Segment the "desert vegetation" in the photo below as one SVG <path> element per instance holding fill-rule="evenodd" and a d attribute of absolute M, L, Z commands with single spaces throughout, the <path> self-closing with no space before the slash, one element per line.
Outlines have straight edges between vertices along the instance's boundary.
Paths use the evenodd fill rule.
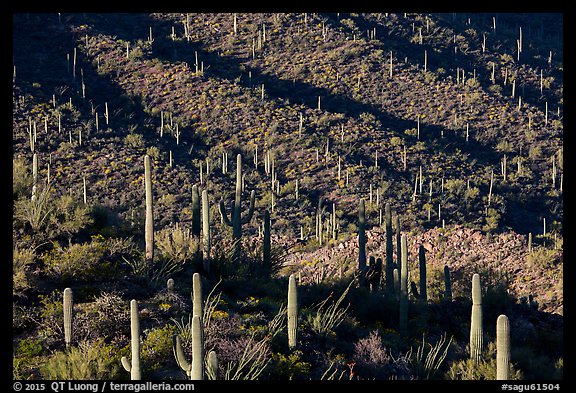
<path fill-rule="evenodd" d="M 563 14 L 355 13 L 101 13 L 14 13 L 13 18 L 12 150 L 13 188 L 12 371 L 14 379 L 279 380 L 561 380 L 563 372 Z"/>

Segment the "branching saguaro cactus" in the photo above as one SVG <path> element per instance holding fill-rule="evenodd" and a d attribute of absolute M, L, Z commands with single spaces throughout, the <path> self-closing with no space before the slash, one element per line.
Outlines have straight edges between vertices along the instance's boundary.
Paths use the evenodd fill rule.
<path fill-rule="evenodd" d="M 242 219 L 241 214 L 242 175 L 242 158 L 241 154 L 237 154 L 236 179 L 236 187 L 235 198 L 231 208 L 231 213 L 230 215 L 231 219 L 227 216 L 223 198 L 220 200 L 219 207 L 220 213 L 225 224 L 232 227 L 234 244 L 234 258 L 237 262 L 240 258 L 242 231 L 242 225 L 247 223 L 251 220 L 254 210 L 255 192 L 253 189 L 251 193 L 249 209 L 246 215 Z"/>
<path fill-rule="evenodd" d="M 406 235 L 401 235 L 401 256 L 400 285 L 399 317 L 399 331 L 401 335 L 406 336 L 408 328 L 408 256 L 408 252 Z"/>
<path fill-rule="evenodd" d="M 482 299 L 480 278 L 479 274 L 474 274 L 472 278 L 472 303 L 470 337 L 470 357 L 474 362 L 479 363 L 480 361 L 483 348 L 483 330 Z"/>
<path fill-rule="evenodd" d="M 137 301 L 133 299 L 130 303 L 131 331 L 131 362 L 124 355 L 121 359 L 121 363 L 126 371 L 130 372 L 131 380 L 141 380 L 140 353 L 140 333 L 138 309 L 138 305 Z"/>
<path fill-rule="evenodd" d="M 178 365 L 186 374 L 191 380 L 204 380 L 204 340 L 202 323 L 200 318 L 197 314 L 192 317 L 192 361 L 188 362 L 181 344 L 181 338 L 177 335 L 173 335 L 173 350 L 176 361 Z"/>
<path fill-rule="evenodd" d="M 65 288 L 63 295 L 63 302 L 64 324 L 64 333 L 66 348 L 70 348 L 72 337 L 73 315 L 73 292 L 71 288 Z"/>
<path fill-rule="evenodd" d="M 423 303 L 427 303 L 427 289 L 426 266 L 425 247 L 421 244 L 419 247 L 419 261 L 420 283 L 420 299 Z"/>
<path fill-rule="evenodd" d="M 207 190 L 205 188 L 202 192 L 202 237 L 203 259 L 203 268 L 205 273 L 209 275 L 210 269 L 210 260 L 211 244 L 210 221 L 209 212 L 210 208 L 209 203 Z"/>
<path fill-rule="evenodd" d="M 496 335 L 496 380 L 510 380 L 510 326 L 508 317 L 505 315 L 500 315 L 497 320 Z"/>
<path fill-rule="evenodd" d="M 358 244 L 359 248 L 358 257 L 358 269 L 360 274 L 362 275 L 366 269 L 366 245 L 365 222 L 365 202 L 363 198 L 359 202 L 359 213 L 358 236 Z"/>
<path fill-rule="evenodd" d="M 298 314 L 298 301 L 297 284 L 295 276 L 292 273 L 289 278 L 288 295 L 287 317 L 288 339 L 289 348 L 292 349 L 297 346 Z"/>
<path fill-rule="evenodd" d="M 154 256 L 154 231 L 153 208 L 152 180 L 150 159 L 149 155 L 145 155 L 144 158 L 145 180 L 145 198 L 146 204 L 145 227 L 145 256 L 147 261 L 152 261 Z"/>

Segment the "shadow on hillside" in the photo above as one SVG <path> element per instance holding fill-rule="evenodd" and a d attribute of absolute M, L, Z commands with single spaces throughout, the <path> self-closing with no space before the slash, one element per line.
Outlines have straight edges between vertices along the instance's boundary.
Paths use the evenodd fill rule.
<path fill-rule="evenodd" d="M 205 77 L 221 78 L 231 81 L 237 81 L 245 87 L 264 84 L 269 97 L 303 104 L 312 109 L 317 108 L 317 97 L 321 96 L 323 110 L 357 118 L 363 113 L 369 113 L 379 120 L 385 129 L 392 130 L 409 143 L 415 143 L 417 138 L 404 135 L 402 131 L 416 128 L 416 122 L 398 118 L 382 111 L 379 107 L 358 101 L 345 95 L 335 95 L 329 90 L 298 81 L 284 80 L 263 73 L 257 69 L 248 70 L 243 63 L 244 59 L 226 56 L 205 50 L 201 43 L 195 42 L 172 41 L 169 37 L 174 21 L 155 19 L 152 15 L 142 14 L 85 14 L 65 16 L 76 23 L 88 23 L 93 25 L 95 30 L 128 41 L 139 39 L 144 40 L 148 37 L 150 25 L 154 32 L 153 56 L 167 62 L 186 62 L 192 66 L 195 62 L 195 51 L 206 65 Z M 440 150 L 445 154 L 461 152 L 468 154 L 469 158 L 483 165 L 499 166 L 500 156 L 492 147 L 477 141 L 466 143 L 462 137 L 446 137 L 444 142 L 439 142 L 442 127 L 435 125 L 427 125 L 422 139 L 426 142 L 427 153 L 434 154 Z M 112 80 L 97 73 L 93 65 L 84 64 L 84 76 L 88 86 L 94 86 L 94 97 L 120 97 L 131 100 L 133 117 L 126 123 L 146 127 L 145 121 L 147 117 L 140 102 L 133 97 L 126 97 L 125 92 Z M 45 24 L 45 28 L 50 32 L 63 30 L 55 15 L 49 15 L 54 21 Z M 47 45 L 53 37 L 48 34 L 36 35 L 31 37 Z M 29 68 L 34 69 L 42 65 L 41 60 L 27 64 Z M 410 181 L 405 173 L 387 173 L 395 177 L 400 177 Z M 17 58 L 24 62 L 25 52 L 15 53 L 15 63 Z M 66 41 L 70 52 L 74 45 L 71 36 Z M 515 229 L 523 233 L 527 228 L 515 227 Z M 248 80 L 248 71 L 252 72 L 252 78 Z M 84 105 L 84 111 L 88 111 L 90 106 Z M 52 94 L 47 86 L 47 96 Z M 61 78 L 66 79 L 65 73 Z"/>

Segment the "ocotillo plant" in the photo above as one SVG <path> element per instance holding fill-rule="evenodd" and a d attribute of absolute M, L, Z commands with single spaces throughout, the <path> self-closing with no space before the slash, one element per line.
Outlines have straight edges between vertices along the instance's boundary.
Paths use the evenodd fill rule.
<path fill-rule="evenodd" d="M 483 332 L 482 309 L 482 297 L 481 290 L 480 277 L 477 273 L 472 276 L 472 303 L 470 337 L 470 358 L 476 363 L 480 362 L 483 348 Z"/>
<path fill-rule="evenodd" d="M 192 234 L 196 239 L 200 238 L 201 229 L 200 202 L 200 196 L 199 191 L 197 185 L 192 185 L 192 221 L 191 226 Z"/>
<path fill-rule="evenodd" d="M 193 276 L 192 300 L 193 308 L 192 315 L 195 316 L 203 317 L 202 296 L 202 288 L 201 277 L 199 273 L 194 273 Z"/>
<path fill-rule="evenodd" d="M 71 288 L 65 288 L 63 295 L 63 302 L 64 324 L 64 333 L 66 348 L 70 348 L 72 337 L 73 313 L 73 292 Z"/>
<path fill-rule="evenodd" d="M 420 300 L 425 303 L 427 302 L 427 296 L 426 273 L 426 264 L 425 249 L 422 243 L 419 247 L 419 260 L 420 282 Z"/>
<path fill-rule="evenodd" d="M 241 218 L 241 205 L 242 183 L 242 159 L 241 154 L 237 154 L 236 179 L 236 188 L 234 204 L 232 206 L 232 210 L 230 215 L 231 219 L 229 219 L 226 213 L 226 209 L 222 198 L 219 205 L 220 213 L 225 224 L 232 227 L 233 232 L 234 250 L 233 256 L 235 261 L 239 261 L 240 257 L 242 232 L 242 225 L 248 223 L 251 219 L 254 211 L 255 191 L 252 190 L 250 199 L 250 203 L 248 212 L 244 218 Z"/>
<path fill-rule="evenodd" d="M 153 210 L 153 204 L 152 185 L 151 172 L 150 159 L 149 155 L 145 155 L 144 159 L 145 179 L 145 197 L 146 205 L 145 228 L 145 252 L 146 260 L 152 261 L 154 256 L 154 233 Z"/>
<path fill-rule="evenodd" d="M 296 348 L 297 344 L 298 316 L 298 300 L 297 285 L 295 276 L 292 273 L 289 278 L 288 295 L 287 317 L 288 339 L 288 344 L 290 349 Z"/>
<path fill-rule="evenodd" d="M 192 317 L 192 362 L 188 362 L 181 344 L 180 336 L 176 335 L 173 336 L 173 352 L 178 365 L 186 374 L 191 380 L 204 380 L 204 343 L 203 330 L 201 320 L 197 314 Z"/>
<path fill-rule="evenodd" d="M 444 271 L 444 276 L 445 286 L 444 299 L 447 300 L 451 301 L 452 299 L 451 279 L 450 275 L 450 271 L 449 267 L 445 264 Z"/>
<path fill-rule="evenodd" d="M 131 380 L 141 380 L 140 355 L 140 333 L 138 309 L 138 305 L 137 301 L 133 299 L 130 303 L 131 331 L 131 362 L 124 355 L 121 359 L 121 363 L 126 371 L 130 372 Z"/>
<path fill-rule="evenodd" d="M 408 255 L 407 242 L 406 235 L 401 235 L 401 256 L 400 285 L 399 317 L 399 330 L 400 334 L 404 336 L 407 334 L 408 314 Z"/>
<path fill-rule="evenodd" d="M 209 211 L 210 207 L 209 208 L 208 194 L 206 188 L 202 192 L 202 233 L 203 255 L 203 268 L 205 273 L 209 275 L 210 267 L 210 260 L 211 240 Z"/>
<path fill-rule="evenodd" d="M 496 335 L 496 380 L 510 380 L 510 331 L 509 318 L 505 315 L 500 315 L 497 320 Z"/>
<path fill-rule="evenodd" d="M 358 265 L 359 273 L 362 275 L 366 269 L 366 245 L 365 222 L 365 202 L 362 197 L 359 204 L 359 214 L 358 237 L 358 244 L 359 248 L 358 259 Z"/>
<path fill-rule="evenodd" d="M 392 220 L 391 209 L 389 203 L 385 203 L 385 227 L 386 239 L 385 248 L 386 256 L 385 275 L 385 279 L 386 289 L 388 294 L 394 294 L 394 283 L 393 272 L 394 268 L 393 255 L 393 249 L 392 226 Z"/>

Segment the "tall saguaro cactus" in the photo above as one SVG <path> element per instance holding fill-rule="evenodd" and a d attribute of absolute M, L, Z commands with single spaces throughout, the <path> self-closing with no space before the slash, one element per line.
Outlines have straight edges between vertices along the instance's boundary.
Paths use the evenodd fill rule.
<path fill-rule="evenodd" d="M 419 260 L 420 282 L 420 298 L 422 302 L 427 303 L 427 289 L 426 266 L 425 247 L 421 244 L 419 247 Z"/>
<path fill-rule="evenodd" d="M 198 239 L 200 238 L 201 228 L 200 204 L 200 195 L 197 184 L 192 186 L 192 225 L 191 232 L 192 230 L 192 235 Z"/>
<path fill-rule="evenodd" d="M 470 339 L 470 358 L 476 363 L 480 362 L 483 348 L 483 342 L 482 299 L 480 277 L 477 273 L 472 276 L 472 309 L 471 316 Z"/>
<path fill-rule="evenodd" d="M 401 258 L 400 281 L 400 289 L 399 312 L 399 330 L 400 334 L 404 336 L 407 334 L 408 316 L 408 252 L 406 235 L 404 233 L 401 237 Z"/>
<path fill-rule="evenodd" d="M 449 266 L 445 265 L 444 268 L 444 276 L 445 286 L 444 299 L 450 301 L 452 300 L 452 296 L 451 279 Z"/>
<path fill-rule="evenodd" d="M 264 265 L 267 269 L 271 269 L 271 247 L 270 228 L 271 226 L 269 210 L 265 210 L 264 215 L 264 228 L 263 251 L 263 261 Z"/>
<path fill-rule="evenodd" d="M 292 273 L 289 278 L 288 295 L 287 317 L 288 319 L 287 325 L 288 331 L 288 340 L 289 348 L 292 349 L 296 347 L 297 343 L 298 317 L 298 302 L 297 285 L 295 276 Z"/>
<path fill-rule="evenodd" d="M 71 288 L 65 288 L 63 295 L 63 302 L 64 324 L 64 333 L 66 348 L 70 348 L 72 337 L 73 310 L 73 292 Z"/>
<path fill-rule="evenodd" d="M 253 189 L 251 193 L 249 209 L 246 215 L 242 219 L 241 214 L 242 175 L 242 158 L 241 154 L 237 154 L 236 179 L 236 188 L 235 197 L 230 216 L 232 218 L 228 218 L 223 198 L 220 200 L 219 207 L 220 213 L 225 224 L 232 227 L 233 232 L 234 250 L 234 258 L 236 261 L 240 259 L 241 241 L 242 235 L 242 225 L 247 223 L 251 220 L 254 210 L 255 192 Z"/>
<path fill-rule="evenodd" d="M 153 209 L 153 203 L 152 182 L 150 158 L 149 155 L 145 155 L 144 158 L 145 180 L 145 198 L 146 204 L 145 227 L 145 256 L 147 261 L 152 261 L 154 256 L 154 232 Z"/>
<path fill-rule="evenodd" d="M 360 274 L 363 274 L 366 269 L 366 245 L 365 222 L 365 202 L 362 197 L 359 204 L 359 213 L 358 236 L 358 244 L 359 248 L 358 257 L 358 267 Z"/>
<path fill-rule="evenodd" d="M 210 223 L 209 212 L 210 206 L 209 208 L 208 194 L 206 188 L 202 192 L 202 234 L 203 256 L 203 268 L 205 273 L 209 275 L 210 269 L 210 258 L 211 242 Z"/>
<path fill-rule="evenodd" d="M 137 301 L 133 299 L 130 303 L 131 332 L 131 362 L 124 355 L 121 359 L 121 363 L 126 371 L 130 372 L 131 380 L 141 380 L 140 353 L 140 333 L 138 309 L 138 305 Z"/>
<path fill-rule="evenodd" d="M 385 267 L 385 280 L 386 290 L 388 294 L 394 294 L 394 285 L 393 272 L 394 268 L 393 253 L 393 241 L 392 224 L 392 220 L 391 209 L 389 203 L 386 203 L 384 212 L 385 218 L 385 234 L 386 238 L 385 247 L 386 256 Z"/>
<path fill-rule="evenodd" d="M 501 315 L 497 318 L 496 337 L 496 380 L 510 380 L 510 326 L 508 317 L 505 315 Z"/>

